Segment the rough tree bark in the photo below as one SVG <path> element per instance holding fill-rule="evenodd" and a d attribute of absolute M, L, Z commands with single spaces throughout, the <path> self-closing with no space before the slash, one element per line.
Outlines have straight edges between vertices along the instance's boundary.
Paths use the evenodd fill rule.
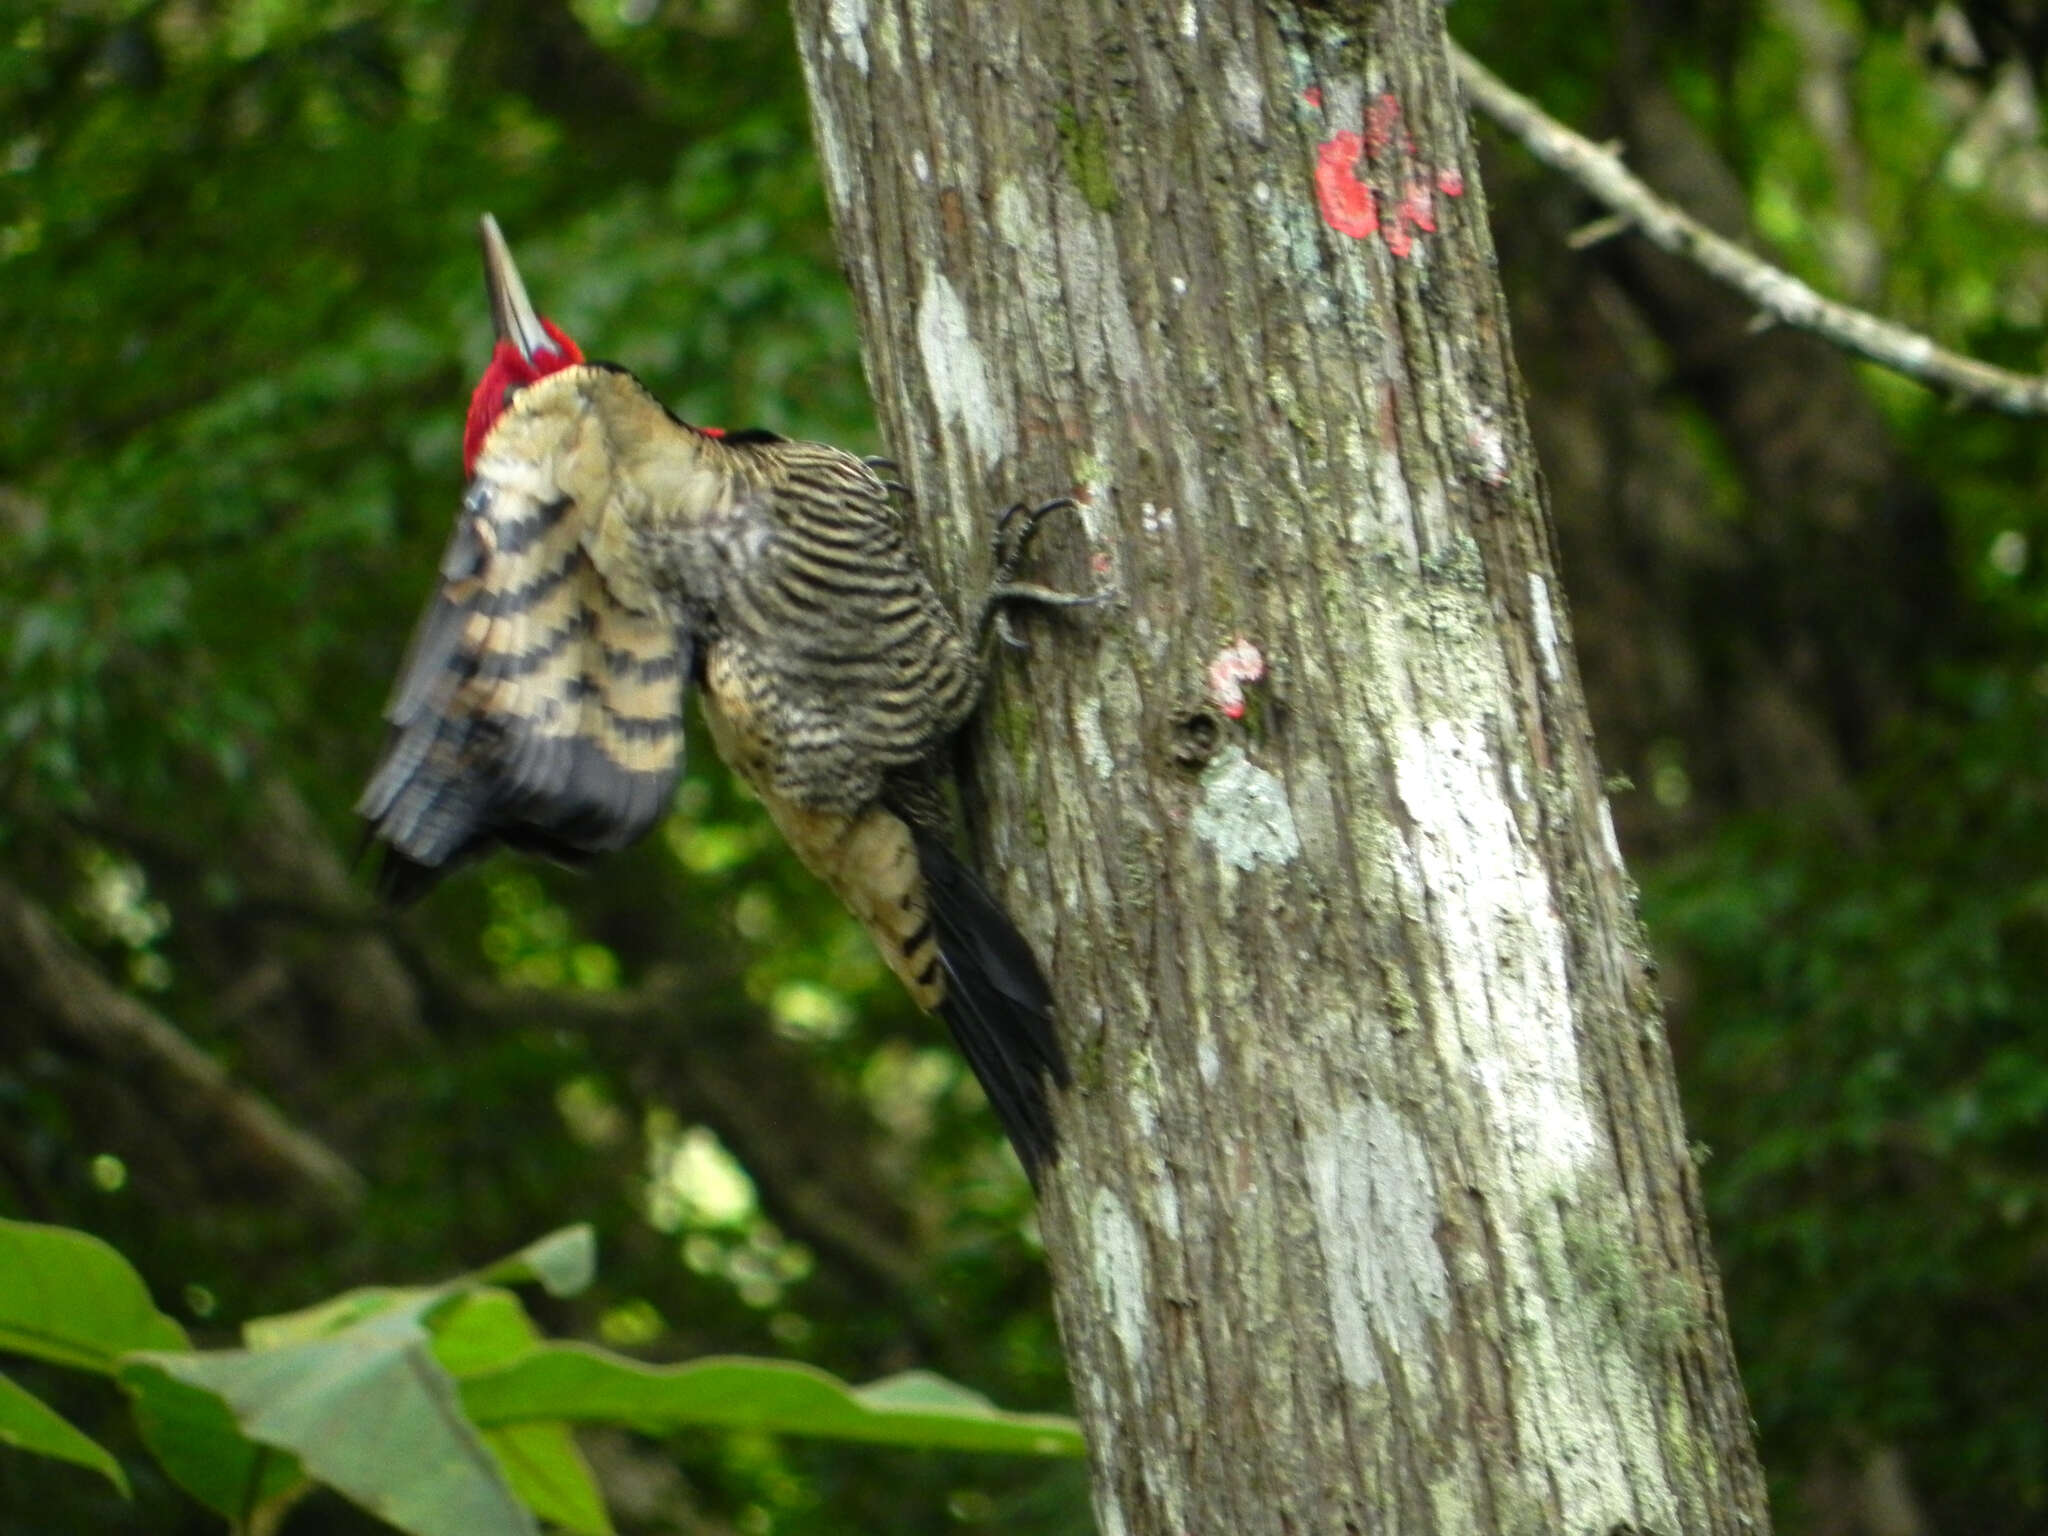
<path fill-rule="evenodd" d="M 1768 1520 L 1642 941 L 1592 749 L 1470 147 L 1433 0 L 1325 7 L 1256 0 L 799 0 L 795 11 L 827 181 L 886 434 L 906 464 L 941 578 L 963 594 L 981 580 L 991 511 L 1013 497 L 1078 491 L 1087 535 L 1045 538 L 1053 580 L 1113 583 L 1120 601 L 1094 620 L 1030 624 L 1032 655 L 1002 664 L 974 755 L 986 868 L 1050 966 L 1079 1080 L 1060 1115 L 1066 1152 L 1042 1193 L 1047 1251 L 1105 1532 L 1752 1532 Z"/>

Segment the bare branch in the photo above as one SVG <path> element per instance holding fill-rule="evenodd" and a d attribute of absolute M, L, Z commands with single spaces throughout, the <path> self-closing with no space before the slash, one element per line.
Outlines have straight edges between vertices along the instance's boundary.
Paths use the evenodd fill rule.
<path fill-rule="evenodd" d="M 361 1178 L 334 1150 L 288 1121 L 264 1098 L 232 1081 L 226 1069 L 152 1009 L 113 985 L 33 900 L 12 884 L 0 881 L 0 974 L 37 1017 L 47 1019 L 102 1058 L 149 1081 L 158 1091 L 165 1111 L 223 1136 L 250 1162 L 303 1187 L 321 1206 L 346 1214 L 360 1205 L 364 1193 Z"/>
<path fill-rule="evenodd" d="M 1516 92 L 1453 43 L 1448 52 L 1470 100 L 1515 137 L 1540 161 L 1560 171 L 1632 224 L 1655 246 L 1689 261 L 1747 297 L 1770 321 L 1808 330 L 1857 355 L 1964 400 L 2016 415 L 2048 415 L 2048 376 L 2021 374 L 1946 350 L 1921 333 L 1826 298 L 1799 279 L 1776 268 L 1660 198 L 1624 167 L 1618 155 L 1573 132 Z"/>

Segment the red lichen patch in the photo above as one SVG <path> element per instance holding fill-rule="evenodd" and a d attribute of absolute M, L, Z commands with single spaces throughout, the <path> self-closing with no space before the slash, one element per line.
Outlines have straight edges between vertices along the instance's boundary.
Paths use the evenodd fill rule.
<path fill-rule="evenodd" d="M 1307 106 L 1320 110 L 1323 105 L 1323 93 L 1320 87 L 1310 87 L 1303 94 L 1302 99 Z"/>
<path fill-rule="evenodd" d="M 1318 146 L 1315 180 L 1322 217 L 1330 227 L 1352 238 L 1367 239 L 1380 227 L 1373 191 L 1358 178 L 1357 167 L 1364 145 L 1359 133 L 1343 130 Z"/>
<path fill-rule="evenodd" d="M 1431 191 L 1427 184 L 1418 180 L 1405 182 L 1399 210 L 1400 219 L 1413 228 L 1426 233 L 1436 233 L 1437 227 Z"/>
<path fill-rule="evenodd" d="M 1266 671 L 1265 660 L 1256 645 L 1247 638 L 1240 636 L 1219 652 L 1208 665 L 1207 688 L 1209 698 L 1224 715 L 1233 720 L 1242 720 L 1247 710 L 1242 686 L 1262 680 Z"/>
<path fill-rule="evenodd" d="M 1413 253 L 1418 235 L 1438 232 L 1435 196 L 1460 197 L 1465 189 L 1462 174 L 1453 168 L 1431 174 L 1425 166 L 1415 175 L 1401 175 L 1390 159 L 1397 152 L 1413 158 L 1416 146 L 1403 125 L 1403 111 L 1395 94 L 1383 92 L 1366 103 L 1361 131 L 1341 131 L 1318 145 L 1315 177 L 1320 213 L 1328 226 L 1357 240 L 1379 235 L 1394 258 L 1405 259 Z M 1361 165 L 1385 163 L 1386 174 L 1380 177 L 1385 193 L 1376 191 L 1360 174 Z M 1304 99 L 1321 106 L 1320 88 L 1312 88 Z"/>

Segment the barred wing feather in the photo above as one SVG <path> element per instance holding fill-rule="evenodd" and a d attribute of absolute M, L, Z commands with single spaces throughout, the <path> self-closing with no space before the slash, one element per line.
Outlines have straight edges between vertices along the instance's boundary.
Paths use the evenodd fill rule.
<path fill-rule="evenodd" d="M 379 885 L 396 900 L 418 895 L 450 867 L 501 843 L 572 860 L 623 847 L 658 822 L 668 805 L 682 761 L 681 701 L 691 662 L 689 637 L 662 615 L 622 603 L 590 559 L 591 517 L 566 496 L 550 500 L 481 476 L 470 485 L 440 569 L 440 584 L 415 634 L 385 716 L 390 728 L 384 752 L 357 807 L 384 853 Z"/>

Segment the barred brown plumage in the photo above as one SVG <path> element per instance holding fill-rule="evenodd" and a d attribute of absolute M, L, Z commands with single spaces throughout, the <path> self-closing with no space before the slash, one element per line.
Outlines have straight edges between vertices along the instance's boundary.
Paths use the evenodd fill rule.
<path fill-rule="evenodd" d="M 1044 506 L 999 540 L 996 581 L 966 634 L 934 590 L 912 547 L 903 510 L 873 466 L 836 448 L 752 432 L 726 437 L 681 423 L 621 367 L 584 363 L 573 343 L 536 315 L 489 217 L 483 237 L 499 348 L 473 400 L 466 449 L 471 478 L 433 597 L 387 710 L 391 736 L 358 808 L 384 852 L 383 885 L 400 898 L 425 889 L 450 865 L 504 843 L 569 859 L 619 848 L 663 816 L 682 762 L 681 694 L 695 680 L 718 753 L 754 789 L 795 851 L 853 912 L 917 1002 L 945 1018 L 1034 1180 L 1056 1150 L 1045 1080 L 1067 1084 L 1048 987 L 1031 951 L 989 892 L 952 851 L 935 777 L 941 748 L 971 715 L 982 690 L 986 619 L 1000 601 L 1092 602 L 1009 580 Z"/>

